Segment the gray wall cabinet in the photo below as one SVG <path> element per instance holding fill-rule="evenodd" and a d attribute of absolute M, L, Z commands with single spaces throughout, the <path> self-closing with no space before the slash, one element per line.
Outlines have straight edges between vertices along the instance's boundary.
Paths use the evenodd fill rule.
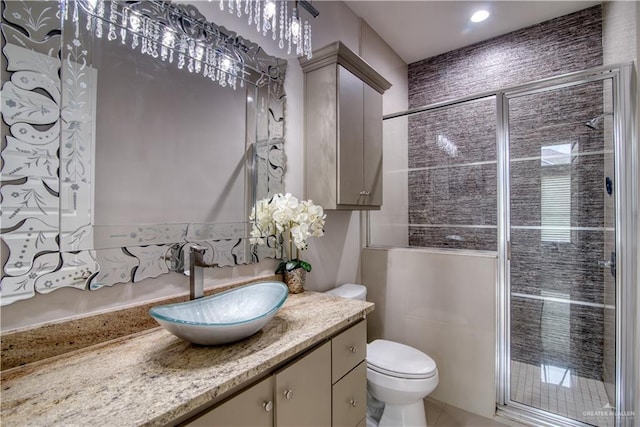
<path fill-rule="evenodd" d="M 353 210 L 379 209 L 382 203 L 382 111 L 382 95 L 392 85 L 362 59 L 339 41 L 315 51 L 312 59 L 301 58 L 300 62 L 304 73 L 305 99 L 305 196 L 326 209 Z"/>

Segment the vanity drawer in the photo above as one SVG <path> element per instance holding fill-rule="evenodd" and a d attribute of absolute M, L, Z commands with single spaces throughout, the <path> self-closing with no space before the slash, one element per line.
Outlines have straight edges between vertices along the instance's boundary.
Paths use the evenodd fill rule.
<path fill-rule="evenodd" d="M 185 426 L 192 427 L 226 427 L 230 426 L 239 427 L 271 427 L 274 425 L 273 412 L 273 387 L 274 381 L 273 377 L 269 377 L 244 391 L 211 410 L 185 424 Z"/>
<path fill-rule="evenodd" d="M 366 355 L 366 320 L 364 320 L 332 339 L 332 383 L 335 384 L 341 378 L 357 365 L 365 359 Z"/>
<path fill-rule="evenodd" d="M 355 427 L 359 425 L 366 416 L 367 393 L 366 362 L 362 361 L 359 365 L 340 380 L 333 387 L 332 406 L 333 404 L 332 423 L 332 427 Z"/>

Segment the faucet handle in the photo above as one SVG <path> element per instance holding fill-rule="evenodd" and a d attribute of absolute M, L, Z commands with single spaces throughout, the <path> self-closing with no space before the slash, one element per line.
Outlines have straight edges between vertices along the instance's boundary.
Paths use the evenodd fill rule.
<path fill-rule="evenodd" d="M 194 243 L 190 245 L 190 253 L 192 254 L 196 253 L 200 254 L 204 254 L 207 248 L 203 246 L 196 243 Z"/>
<path fill-rule="evenodd" d="M 190 244 L 190 256 L 191 262 L 193 262 L 195 266 L 207 268 L 218 267 L 220 266 L 216 262 L 208 263 L 204 262 L 204 254 L 208 248 L 196 243 L 192 243 L 194 244 Z M 216 258 L 213 255 L 212 258 Z"/>
<path fill-rule="evenodd" d="M 196 263 L 194 264 L 201 267 L 204 266 L 204 255 L 207 248 L 203 246 L 196 243 L 190 245 L 189 251 L 190 255 L 190 263 Z"/>

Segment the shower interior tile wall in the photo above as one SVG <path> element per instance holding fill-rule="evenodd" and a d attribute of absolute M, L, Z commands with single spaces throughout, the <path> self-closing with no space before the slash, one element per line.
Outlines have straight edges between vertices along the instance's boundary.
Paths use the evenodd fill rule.
<path fill-rule="evenodd" d="M 409 122 L 409 239 L 411 246 L 441 247 L 488 250 L 497 250 L 496 114 L 494 97 L 485 100 L 411 116 Z M 409 65 L 409 104 L 412 108 L 602 65 L 602 7 L 597 6 Z M 570 141 L 576 145 L 581 155 L 574 158 L 570 166 L 571 184 L 571 227 L 604 227 L 604 159 L 603 132 L 583 126 L 587 120 L 603 112 L 603 86 L 601 82 L 514 99 L 510 103 L 511 226 L 541 226 L 541 175 L 553 172 L 553 168 L 541 168 L 541 147 Z M 512 233 L 512 292 L 537 296 L 549 290 L 573 300 L 603 304 L 603 269 L 597 263 L 603 259 L 604 231 L 574 230 L 568 243 L 542 242 L 539 230 L 516 229 Z M 602 380 L 603 308 L 572 304 L 559 311 L 544 314 L 564 316 L 562 323 L 570 325 L 568 329 L 552 329 L 553 322 L 541 315 L 552 306 L 540 300 L 512 297 L 512 360 L 538 365 L 569 362 L 579 376 Z"/>
<path fill-rule="evenodd" d="M 511 360 L 539 367 L 544 366 L 552 369 L 565 370 L 584 378 L 602 380 L 603 364 L 603 330 L 604 314 L 603 309 L 579 305 L 512 297 L 511 302 Z"/>
<path fill-rule="evenodd" d="M 509 105 L 511 204 L 511 293 L 518 294 L 553 297 L 597 305 L 589 306 L 535 300 L 516 297 L 512 298 L 511 326 L 512 359 L 539 366 L 543 365 L 569 369 L 581 377 L 599 380 L 603 379 L 604 313 L 604 275 L 608 273 L 597 263 L 604 258 L 605 224 L 605 179 L 604 128 L 593 129 L 584 125 L 585 121 L 603 113 L 603 97 L 605 86 L 601 81 L 512 99 Z M 581 229 L 572 229 L 568 241 L 544 241 L 541 230 L 521 228 L 543 226 L 541 212 L 542 182 L 546 177 L 569 177 L 570 225 Z M 572 154 L 568 164 L 543 164 L 541 157 L 542 148 L 559 144 L 569 144 Z M 540 337 L 538 345 L 531 345 L 532 337 Z"/>

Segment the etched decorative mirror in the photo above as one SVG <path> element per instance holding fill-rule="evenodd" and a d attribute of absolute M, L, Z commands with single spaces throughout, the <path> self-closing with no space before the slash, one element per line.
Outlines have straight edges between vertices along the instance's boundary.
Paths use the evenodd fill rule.
<path fill-rule="evenodd" d="M 82 0 L 74 1 L 2 1 L 2 210 L 1 214 L 3 275 L 1 287 L 2 305 L 67 286 L 88 290 L 149 278 L 180 268 L 175 257 L 182 247 L 194 241 L 210 248 L 207 261 L 225 266 L 249 263 L 277 255 L 274 247 L 249 245 L 249 213 L 256 199 L 283 191 L 284 82 L 286 61 L 266 55 L 260 47 L 207 20 L 193 5 L 160 1 L 120 1 Z"/>

